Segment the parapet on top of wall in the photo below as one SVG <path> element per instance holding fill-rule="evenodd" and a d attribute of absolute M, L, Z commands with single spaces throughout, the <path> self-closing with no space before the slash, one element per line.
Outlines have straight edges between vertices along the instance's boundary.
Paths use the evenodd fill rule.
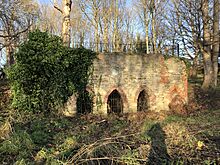
<path fill-rule="evenodd" d="M 93 62 L 93 71 L 88 83 L 87 90 L 93 97 L 93 113 L 98 114 L 105 114 L 113 112 L 118 113 L 130 113 L 142 110 L 155 111 L 157 112 L 162 111 L 169 111 L 169 104 L 177 95 L 181 98 L 183 102 L 187 104 L 188 99 L 187 92 L 187 80 L 186 67 L 183 61 L 173 57 L 165 60 L 163 56 L 159 54 L 151 54 L 145 55 L 117 53 L 106 53 L 102 54 L 99 54 L 97 59 Z M 76 113 L 76 101 L 77 96 L 73 96 L 67 104 L 67 109 L 71 115 Z"/>

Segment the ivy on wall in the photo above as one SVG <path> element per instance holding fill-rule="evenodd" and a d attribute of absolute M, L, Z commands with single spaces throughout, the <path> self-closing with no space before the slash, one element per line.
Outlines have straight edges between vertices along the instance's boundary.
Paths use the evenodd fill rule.
<path fill-rule="evenodd" d="M 83 48 L 79 48 L 75 49 L 63 46 L 62 40 L 57 36 L 51 35 L 46 32 L 42 32 L 37 30 L 29 34 L 28 40 L 21 44 L 15 56 L 16 62 L 13 66 L 7 69 L 7 75 L 10 81 L 13 99 L 12 103 L 13 107 L 23 110 L 32 111 L 36 113 L 42 112 L 46 113 L 55 109 L 67 101 L 68 97 L 73 94 L 73 92 L 79 93 L 85 89 L 89 75 L 89 70 L 96 56 L 96 53 L 90 50 Z"/>

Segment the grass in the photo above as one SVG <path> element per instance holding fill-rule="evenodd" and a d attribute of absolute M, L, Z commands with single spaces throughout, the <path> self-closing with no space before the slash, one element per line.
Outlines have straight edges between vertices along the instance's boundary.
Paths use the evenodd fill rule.
<path fill-rule="evenodd" d="M 28 113 L 12 111 L 8 105 L 1 103 L 1 112 L 11 112 L 6 114 L 1 113 L 2 120 L 1 121 L 0 158 L 0 164 L 17 164 L 21 165 L 30 164 L 46 164 L 50 165 L 63 164 L 131 164 L 135 165 L 142 164 L 206 164 L 208 165 L 220 163 L 220 105 L 213 102 L 219 101 L 218 94 L 201 93 L 195 88 L 190 92 L 196 92 L 195 99 L 199 108 L 194 112 L 187 116 L 181 116 L 173 115 L 162 117 L 158 114 L 146 113 L 139 113 L 130 120 L 128 116 L 118 117 L 107 117 L 91 115 L 82 116 L 78 116 L 70 118 L 52 115 L 48 116 L 40 114 L 36 115 Z M 11 104 L 9 99 L 6 104 Z M 193 85 L 198 84 L 196 80 Z M 5 89 L 0 91 L 4 93 Z"/>
<path fill-rule="evenodd" d="M 76 164 L 97 164 L 98 161 L 106 164 L 123 162 L 126 164 L 141 164 L 155 162 L 159 163 L 177 164 L 183 162 L 196 164 L 205 163 L 219 163 L 219 158 L 220 148 L 218 147 L 220 134 L 219 124 L 220 110 L 212 111 L 208 110 L 203 112 L 197 112 L 186 117 L 172 115 L 167 117 L 161 121 L 147 117 L 141 121 L 136 121 L 128 122 L 125 117 L 115 118 L 110 119 L 91 115 L 90 119 L 82 117 L 80 118 L 49 117 L 41 116 L 42 117 L 29 116 L 24 123 L 14 123 L 13 128 L 13 133 L 6 139 L 1 141 L 0 146 L 0 160 L 1 164 L 11 164 L 15 163 L 32 164 L 63 164 L 76 162 Z"/>

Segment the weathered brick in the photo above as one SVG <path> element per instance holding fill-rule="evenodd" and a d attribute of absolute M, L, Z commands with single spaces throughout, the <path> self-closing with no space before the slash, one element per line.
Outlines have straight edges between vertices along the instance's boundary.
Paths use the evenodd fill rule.
<path fill-rule="evenodd" d="M 120 94 L 123 101 L 123 113 L 130 113 L 137 112 L 137 101 L 139 93 L 143 90 L 147 91 L 148 99 L 148 110 L 158 112 L 162 110 L 165 111 L 169 111 L 169 105 L 174 98 L 178 95 L 182 100 L 181 104 L 187 104 L 188 100 L 187 91 L 187 80 L 186 67 L 184 63 L 180 60 L 176 58 L 170 58 L 165 60 L 163 56 L 159 54 L 139 55 L 135 54 L 113 53 L 107 53 L 103 54 L 99 54 L 93 65 L 94 69 L 89 81 L 88 88 L 88 92 L 92 92 L 94 96 L 93 103 L 93 113 L 98 114 L 107 114 L 107 101 L 109 96 L 113 90 L 117 90 Z M 71 98 L 66 109 L 76 111 L 76 107 L 75 103 Z M 75 112 L 70 113 L 75 115 Z"/>

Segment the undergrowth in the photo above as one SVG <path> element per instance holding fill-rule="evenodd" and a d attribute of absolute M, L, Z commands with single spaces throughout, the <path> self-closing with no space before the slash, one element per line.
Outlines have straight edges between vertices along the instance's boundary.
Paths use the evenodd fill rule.
<path fill-rule="evenodd" d="M 69 118 L 52 114 L 43 114 L 45 113 L 33 114 L 32 112 L 18 111 L 10 108 L 10 98 L 5 105 L 1 98 L 1 113 L 0 164 L 15 164 L 19 165 L 34 164 L 60 165 L 65 164 L 87 164 L 91 165 L 104 164 L 127 164 L 131 165 L 148 164 L 199 164 L 214 165 L 220 164 L 220 108 L 216 107 L 209 110 L 200 106 L 200 111 L 196 111 L 187 116 L 179 116 L 175 115 L 165 116 L 161 114 L 143 113 L 138 113 L 133 116 L 108 116 L 106 117 L 88 114 Z M 208 102 L 209 95 L 203 96 L 200 92 L 201 98 L 197 99 L 202 105 Z M 1 90 L 4 94 L 10 94 L 5 87 L 2 91 L 2 85 Z M 213 99 L 219 101 L 215 98 Z"/>
<path fill-rule="evenodd" d="M 110 119 L 105 117 L 89 115 L 83 116 L 79 116 L 72 118 L 67 118 L 59 116 L 50 116 L 40 115 L 37 117 L 33 115 L 25 116 L 24 121 L 14 122 L 12 126 L 13 130 L 9 137 L 1 141 L 0 146 L 0 160 L 1 164 L 71 164 L 112 164 L 155 164 L 202 164 L 215 164 L 219 163 L 219 155 L 220 149 L 218 145 L 220 132 L 219 125 L 220 110 L 194 113 L 188 117 L 172 116 L 167 117 L 163 120 L 152 119 L 150 116 L 144 118 L 142 121 L 136 120 L 129 121 L 126 117 L 115 117 Z M 144 114 L 146 116 L 151 114 Z M 212 125 L 215 129 L 213 131 Z"/>

